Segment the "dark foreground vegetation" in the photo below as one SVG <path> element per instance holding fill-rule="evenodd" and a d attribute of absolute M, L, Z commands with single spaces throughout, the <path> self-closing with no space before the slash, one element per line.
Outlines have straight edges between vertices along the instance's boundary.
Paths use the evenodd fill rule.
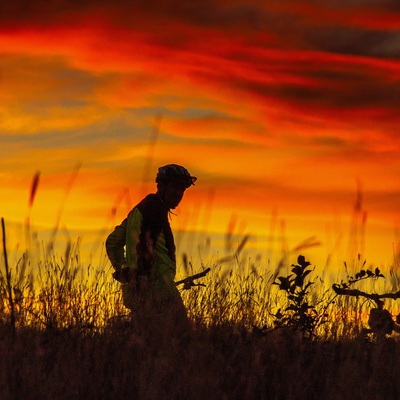
<path fill-rule="evenodd" d="M 201 400 L 262 399 L 292 400 L 311 399 L 353 399 L 372 400 L 400 398 L 400 348 L 393 320 L 380 336 L 367 331 L 369 310 L 377 308 L 373 297 L 361 299 L 360 293 L 371 293 L 375 286 L 357 292 L 353 286 L 385 279 L 381 271 L 359 268 L 357 273 L 336 284 L 337 293 L 317 275 L 309 262 L 303 257 L 294 260 L 283 259 L 271 272 L 235 257 L 223 264 L 211 265 L 211 272 L 202 280 L 206 287 L 196 286 L 182 293 L 193 326 L 189 338 L 162 336 L 167 327 L 159 325 L 157 318 L 144 330 L 135 326 L 121 303 L 119 288 L 106 264 L 95 269 L 81 266 L 76 248 L 69 246 L 62 258 L 54 255 L 51 248 L 46 249 L 43 261 L 27 254 L 10 266 L 4 256 L 0 276 L 0 399 L 80 400 L 105 399 L 197 399 Z M 392 270 L 390 290 L 395 290 L 400 282 Z M 194 272 L 185 257 L 182 265 L 187 276 Z M 387 306 L 395 309 L 396 297 L 392 295 Z"/>
<path fill-rule="evenodd" d="M 115 326 L 101 333 L 87 334 L 71 331 L 56 332 L 49 330 L 40 331 L 27 328 L 18 330 L 14 341 L 5 327 L 1 331 L 0 351 L 1 355 L 0 386 L 0 398 L 5 399 L 221 399 L 359 399 L 367 400 L 398 399 L 400 394 L 399 346 L 394 340 L 379 344 L 356 339 L 343 339 L 338 341 L 304 340 L 282 331 L 259 337 L 235 334 L 230 327 L 210 327 L 196 331 L 188 344 L 182 344 L 177 341 L 159 346 L 150 346 L 128 329 Z"/>

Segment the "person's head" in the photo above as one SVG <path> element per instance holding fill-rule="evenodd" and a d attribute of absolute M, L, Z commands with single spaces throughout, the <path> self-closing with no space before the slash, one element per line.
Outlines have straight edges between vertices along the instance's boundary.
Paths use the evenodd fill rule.
<path fill-rule="evenodd" d="M 157 192 L 166 205 L 170 208 L 173 209 L 177 207 L 182 199 L 185 190 L 195 183 L 197 179 L 196 177 L 190 175 L 187 169 L 177 164 L 169 164 L 159 168 L 156 178 L 157 188 Z"/>

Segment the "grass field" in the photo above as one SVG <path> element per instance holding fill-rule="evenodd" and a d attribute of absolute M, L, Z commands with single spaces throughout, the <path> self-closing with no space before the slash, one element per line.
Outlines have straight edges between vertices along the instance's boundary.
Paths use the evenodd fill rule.
<path fill-rule="evenodd" d="M 0 399 L 273 399 L 398 399 L 400 394 L 399 344 L 396 335 L 380 341 L 361 334 L 371 302 L 345 296 L 337 296 L 330 288 L 332 282 L 324 282 L 312 269 L 307 279 L 314 284 L 309 287 L 308 301 L 326 315 L 309 338 L 300 330 L 276 325 L 277 309 L 285 310 L 288 301 L 286 293 L 273 283 L 283 270 L 289 271 L 291 266 L 280 264 L 269 270 L 234 256 L 225 263 L 210 265 L 212 271 L 202 281 L 207 287 L 196 287 L 182 293 L 193 326 L 188 340 L 182 341 L 179 337 L 156 342 L 148 332 L 161 332 L 156 320 L 145 332 L 135 329 L 122 303 L 118 285 L 112 278 L 110 265 L 86 266 L 80 264 L 78 250 L 71 244 L 62 256 L 57 256 L 50 247 L 43 250 L 41 256 L 26 253 L 16 264 L 1 269 L 0 286 Z M 394 289 L 397 275 L 392 270 L 390 280 Z M 190 262 L 185 261 L 186 274 L 192 273 Z M 396 308 L 396 300 L 388 304 Z"/>
<path fill-rule="evenodd" d="M 233 332 L 232 326 L 199 328 L 194 333 L 190 342 L 184 346 L 174 341 L 167 346 L 150 347 L 127 327 L 115 326 L 102 332 L 83 333 L 77 330 L 57 331 L 29 328 L 19 329 L 14 341 L 3 326 L 0 343 L 1 349 L 0 396 L 5 399 L 341 399 L 397 399 L 399 394 L 398 344 L 393 340 L 379 345 L 357 339 L 342 338 L 336 341 L 303 341 L 287 333 L 279 332 L 263 337 L 254 337 Z"/>
<path fill-rule="evenodd" d="M 81 265 L 78 246 L 69 244 L 61 257 L 49 246 L 34 254 L 27 252 L 13 265 L 8 265 L 7 254 L 4 250 L 0 279 L 0 399 L 7 399 L 297 399 L 397 399 L 400 395 L 399 343 L 395 334 L 377 342 L 371 335 L 361 334 L 367 323 L 369 310 L 374 307 L 372 300 L 337 295 L 331 290 L 332 282 L 325 282 L 312 268 L 302 284 L 307 288 L 300 300 L 313 307 L 302 311 L 313 321 L 312 334 L 294 316 L 294 309 L 287 310 L 290 300 L 287 293 L 275 283 L 300 259 L 284 259 L 275 266 L 264 267 L 240 258 L 240 253 L 225 262 L 207 266 L 212 270 L 202 281 L 206 286 L 181 292 L 192 324 L 189 340 L 182 341 L 179 337 L 155 342 L 150 332 L 162 332 L 163 328 L 154 317 L 144 333 L 134 325 L 122 304 L 118 285 L 111 277 L 111 268 L 105 259 L 100 265 Z M 397 265 L 393 265 L 381 288 L 387 291 L 398 289 Z M 377 278 L 359 284 L 371 293 L 378 288 Z M 390 300 L 384 305 L 394 313 L 397 309 L 396 300 Z M 190 263 L 184 260 L 185 275 L 194 273 Z M 278 312 L 287 318 L 278 318 Z"/>

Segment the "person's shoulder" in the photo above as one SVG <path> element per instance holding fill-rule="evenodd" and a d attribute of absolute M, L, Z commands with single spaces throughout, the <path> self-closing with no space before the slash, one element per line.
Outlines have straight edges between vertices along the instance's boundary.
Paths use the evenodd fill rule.
<path fill-rule="evenodd" d="M 138 208 L 144 210 L 142 209 L 155 208 L 159 208 L 162 204 L 156 194 L 148 194 L 137 206 Z"/>
<path fill-rule="evenodd" d="M 159 197 L 155 194 L 148 194 L 137 206 L 139 210 L 140 210 L 144 217 L 149 217 L 160 218 L 167 215 L 167 211 L 164 206 Z"/>

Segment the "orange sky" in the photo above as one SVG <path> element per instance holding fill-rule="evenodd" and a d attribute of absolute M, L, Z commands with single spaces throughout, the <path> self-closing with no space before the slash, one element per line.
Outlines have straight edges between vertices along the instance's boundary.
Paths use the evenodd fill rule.
<path fill-rule="evenodd" d="M 144 175 L 151 191 L 157 166 L 172 162 L 184 164 L 198 179 L 196 186 L 189 191 L 172 222 L 174 229 L 201 230 L 211 233 L 226 231 L 233 215 L 237 215 L 236 234 L 253 234 L 254 245 L 262 249 L 271 244 L 273 235 L 277 249 L 286 241 L 289 248 L 314 235 L 321 243 L 314 254 L 318 263 L 333 251 L 340 262 L 348 257 L 352 217 L 358 190 L 362 200 L 357 216 L 360 230 L 364 214 L 364 234 L 359 233 L 355 252 L 361 252 L 371 263 L 387 265 L 393 261 L 393 252 L 399 244 L 400 205 L 400 10 L 397 0 L 327 0 L 322 6 L 311 0 L 265 1 L 127 1 L 120 5 L 110 0 L 8 2 L 0 7 L 0 211 L 6 221 L 23 222 L 28 214 L 29 191 L 34 173 L 41 171 L 38 190 L 31 213 L 31 223 L 40 226 L 58 226 L 68 229 L 109 229 L 144 195 Z M 150 140 L 156 118 L 162 115 L 156 142 Z M 150 176 L 144 173 L 146 165 L 150 166 Z"/>

